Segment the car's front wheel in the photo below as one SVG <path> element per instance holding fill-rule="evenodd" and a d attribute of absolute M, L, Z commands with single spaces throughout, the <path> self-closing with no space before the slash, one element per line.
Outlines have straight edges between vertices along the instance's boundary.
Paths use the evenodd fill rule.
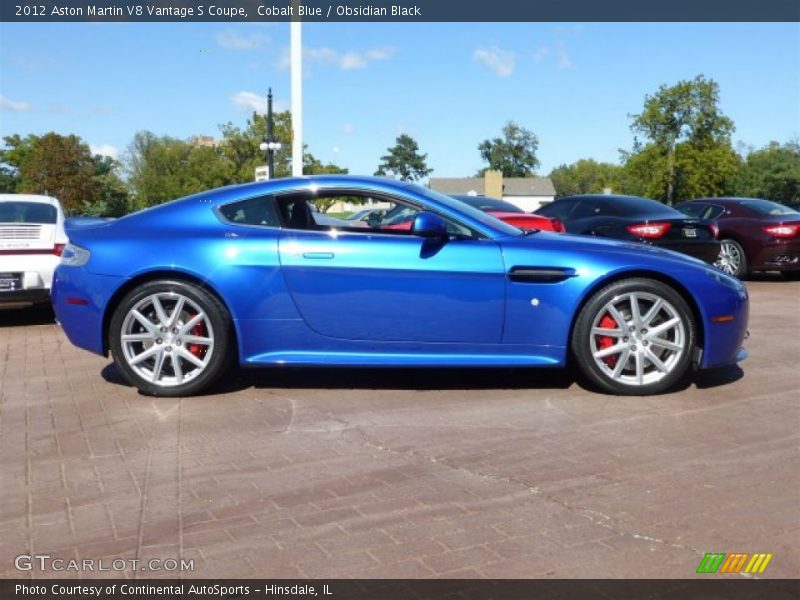
<path fill-rule="evenodd" d="M 159 396 L 187 396 L 199 393 L 216 381 L 228 365 L 230 356 L 231 322 L 226 309 L 216 297 L 201 287 L 188 282 L 166 280 L 149 282 L 135 289 L 122 299 L 112 316 L 109 327 L 110 348 L 115 362 L 129 382 L 145 394 Z"/>
<path fill-rule="evenodd" d="M 668 285 L 657 280 L 634 278 L 613 283 L 595 293 L 584 306 L 576 320 L 571 341 L 572 352 L 583 374 L 596 386 L 611 393 L 626 395 L 646 395 L 659 393 L 669 390 L 685 377 L 691 365 L 691 353 L 696 337 L 696 327 L 692 313 L 683 297 Z"/>

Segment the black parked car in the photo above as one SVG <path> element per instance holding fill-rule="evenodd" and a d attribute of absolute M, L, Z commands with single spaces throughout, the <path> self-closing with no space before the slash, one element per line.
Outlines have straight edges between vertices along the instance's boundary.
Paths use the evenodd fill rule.
<path fill-rule="evenodd" d="M 716 238 L 717 230 L 713 222 L 691 217 L 654 200 L 634 196 L 612 195 L 581 195 L 561 198 L 538 209 L 535 213 L 560 220 L 568 233 L 591 235 L 645 243 L 687 254 L 713 264 L 719 255 L 720 246 Z"/>

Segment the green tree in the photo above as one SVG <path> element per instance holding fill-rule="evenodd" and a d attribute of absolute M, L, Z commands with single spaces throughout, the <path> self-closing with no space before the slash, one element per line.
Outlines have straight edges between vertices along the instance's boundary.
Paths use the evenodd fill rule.
<path fill-rule="evenodd" d="M 219 147 L 223 157 L 231 163 L 235 182 L 245 182 L 253 180 L 255 168 L 266 163 L 265 153 L 258 148 L 267 136 L 267 117 L 254 112 L 242 129 L 229 122 L 220 126 L 224 138 Z M 275 112 L 273 118 L 273 136 L 281 145 L 281 149 L 274 153 L 275 178 L 290 176 L 292 172 L 291 111 Z M 303 173 L 308 174 L 337 173 L 348 173 L 346 169 L 330 163 L 324 164 L 306 149 L 308 145 L 304 145 L 304 160 Z"/>
<path fill-rule="evenodd" d="M 796 140 L 782 145 L 774 141 L 762 148 L 750 150 L 741 169 L 736 182 L 736 193 L 741 196 L 765 198 L 784 203 L 800 201 L 800 141 Z"/>
<path fill-rule="evenodd" d="M 87 144 L 83 143 L 78 136 L 72 135 L 64 136 L 51 132 L 34 140 L 19 170 L 20 179 L 19 191 L 24 193 L 47 194 L 58 198 L 66 211 L 71 212 L 77 211 L 82 207 L 84 202 L 94 202 L 99 198 L 101 190 L 100 182 L 95 178 L 95 165 L 94 158 Z"/>
<path fill-rule="evenodd" d="M 127 154 L 127 166 L 130 184 L 134 192 L 134 207 L 139 209 L 205 190 L 237 182 L 234 165 L 224 157 L 221 149 L 217 147 L 200 146 L 189 142 L 168 136 L 157 136 L 151 132 L 143 131 L 135 135 Z M 253 178 L 251 171 L 249 181 Z"/>
<path fill-rule="evenodd" d="M 14 134 L 3 138 L 4 147 L 0 149 L 0 193 L 17 193 L 21 184 L 20 168 L 26 161 L 32 147 L 38 136 L 30 135 L 23 139 L 19 134 Z"/>
<path fill-rule="evenodd" d="M 535 175 L 535 171 L 539 164 L 536 154 L 538 147 L 538 138 L 533 132 L 510 120 L 502 129 L 502 136 L 485 140 L 479 144 L 478 148 L 483 160 L 488 163 L 488 167 L 481 169 L 477 175 L 482 176 L 488 170 L 502 171 L 504 177 L 531 177 Z"/>
<path fill-rule="evenodd" d="M 561 165 L 552 170 L 549 176 L 553 183 L 556 190 L 556 196 L 560 197 L 579 194 L 594 193 L 602 193 L 606 187 L 617 191 L 621 167 L 610 163 L 598 162 L 592 159 L 582 159 L 570 165 Z"/>
<path fill-rule="evenodd" d="M 404 181 L 415 181 L 429 175 L 433 171 L 426 165 L 427 154 L 420 154 L 417 142 L 410 136 L 406 134 L 401 134 L 396 139 L 395 145 L 387 149 L 387 154 L 381 157 L 381 161 L 375 174 L 380 176 L 393 175 Z"/>
<path fill-rule="evenodd" d="M 671 204 L 677 199 L 720 194 L 731 188 L 740 159 L 731 146 L 731 135 L 735 124 L 719 110 L 719 87 L 716 82 L 701 75 L 690 81 L 680 81 L 673 86 L 662 85 L 655 94 L 646 96 L 642 112 L 632 116 L 631 128 L 636 136 L 632 153 L 623 153 L 626 172 L 623 177 L 628 191 L 647 190 L 649 196 Z M 637 136 L 644 137 L 644 144 Z"/>

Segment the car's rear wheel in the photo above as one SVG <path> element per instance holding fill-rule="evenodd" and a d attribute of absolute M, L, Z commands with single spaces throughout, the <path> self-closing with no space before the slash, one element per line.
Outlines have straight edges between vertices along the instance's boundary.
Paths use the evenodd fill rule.
<path fill-rule="evenodd" d="M 696 337 L 696 327 L 692 313 L 683 297 L 668 285 L 656 280 L 635 278 L 616 282 L 596 292 L 582 309 L 575 323 L 571 343 L 572 351 L 583 374 L 596 386 L 611 393 L 626 395 L 647 395 L 668 391 L 685 377 L 691 365 L 691 353 Z"/>
<path fill-rule="evenodd" d="M 118 305 L 111 319 L 109 333 L 112 356 L 127 380 L 145 394 L 159 396 L 186 396 L 196 394 L 213 384 L 227 367 L 230 355 L 231 325 L 227 310 L 216 297 L 201 287 L 187 282 L 166 280 L 149 282 L 130 292 Z"/>
<path fill-rule="evenodd" d="M 720 252 L 717 259 L 714 264 L 718 268 L 729 274 L 743 279 L 748 273 L 747 259 L 743 249 L 739 243 L 732 239 L 723 239 L 720 245 Z"/>

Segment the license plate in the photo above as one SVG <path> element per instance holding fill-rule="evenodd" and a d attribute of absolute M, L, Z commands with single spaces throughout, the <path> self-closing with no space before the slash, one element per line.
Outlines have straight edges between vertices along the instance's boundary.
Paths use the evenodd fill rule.
<path fill-rule="evenodd" d="M 8 292 L 15 291 L 21 288 L 21 276 L 18 274 L 4 273 L 0 273 L 0 292 Z"/>
<path fill-rule="evenodd" d="M 683 232 L 684 237 L 691 238 L 696 238 L 697 236 L 697 230 L 694 228 L 685 228 L 684 227 Z"/>

